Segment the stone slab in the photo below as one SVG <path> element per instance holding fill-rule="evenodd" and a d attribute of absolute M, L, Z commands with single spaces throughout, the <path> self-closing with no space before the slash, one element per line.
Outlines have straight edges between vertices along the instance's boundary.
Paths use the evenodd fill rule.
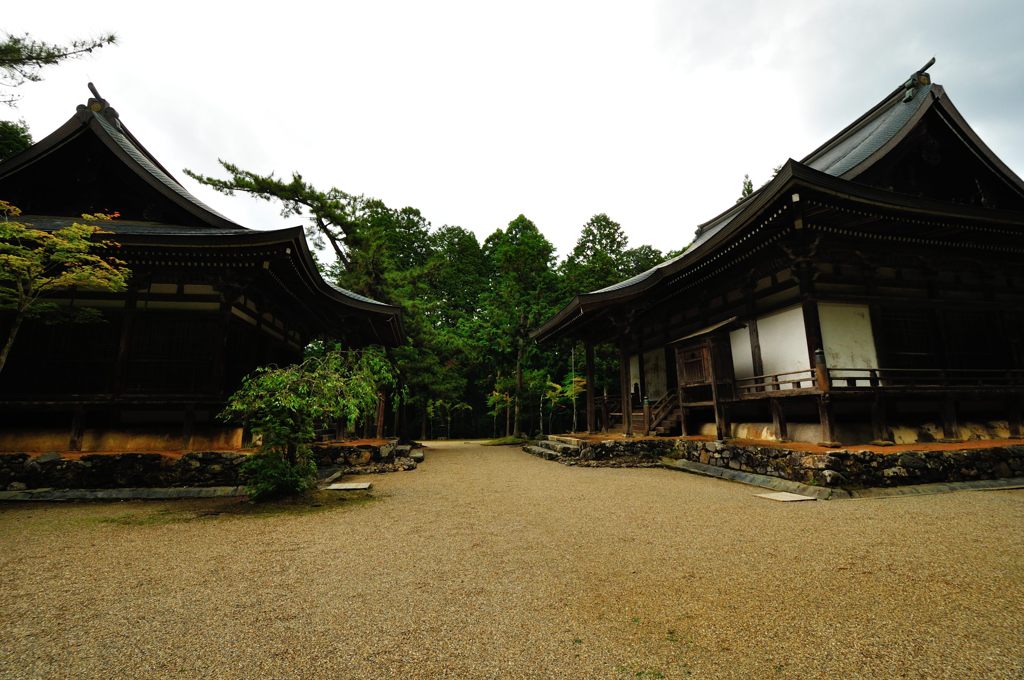
<path fill-rule="evenodd" d="M 372 483 L 337 483 L 331 484 L 326 487 L 327 490 L 344 491 L 367 490 L 371 488 Z"/>
<path fill-rule="evenodd" d="M 851 497 L 849 492 L 839 489 L 811 486 L 776 477 L 745 472 L 737 470 L 680 459 L 661 458 L 664 467 L 722 479 L 744 483 L 754 486 L 809 496 L 822 500 L 827 500 Z"/>
<path fill-rule="evenodd" d="M 818 499 L 814 497 L 787 492 L 769 492 L 771 493 L 755 494 L 756 497 L 758 497 L 781 502 L 791 502 L 814 501 Z"/>

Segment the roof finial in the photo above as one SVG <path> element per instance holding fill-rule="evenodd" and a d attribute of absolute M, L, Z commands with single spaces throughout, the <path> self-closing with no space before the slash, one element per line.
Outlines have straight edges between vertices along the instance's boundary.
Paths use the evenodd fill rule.
<path fill-rule="evenodd" d="M 93 83 L 89 81 L 88 87 L 93 96 L 90 98 L 85 106 L 78 106 L 79 110 L 86 109 L 102 116 L 111 124 L 120 129 L 119 116 L 116 110 L 102 97 Z"/>
<path fill-rule="evenodd" d="M 904 95 L 902 101 L 906 103 L 912 100 L 916 93 L 916 88 L 920 85 L 922 86 L 931 84 L 930 77 L 926 71 L 937 61 L 933 56 L 924 66 L 912 74 L 908 80 L 902 85 L 905 89 Z"/>

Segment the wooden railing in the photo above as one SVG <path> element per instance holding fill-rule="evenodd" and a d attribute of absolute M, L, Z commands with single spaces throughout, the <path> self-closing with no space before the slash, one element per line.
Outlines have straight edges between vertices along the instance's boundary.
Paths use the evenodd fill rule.
<path fill-rule="evenodd" d="M 815 388 L 815 374 L 813 370 L 804 370 L 754 376 L 747 378 L 739 379 L 735 381 L 737 395 L 742 396 L 760 393 L 794 389 Z"/>
<path fill-rule="evenodd" d="M 829 378 L 833 389 L 882 387 L 887 388 L 928 389 L 959 388 L 994 388 L 1020 386 L 1024 387 L 1024 369 L 969 369 L 855 368 L 829 367 Z"/>
<path fill-rule="evenodd" d="M 657 427 L 669 415 L 678 404 L 678 398 L 675 390 L 670 390 L 663 396 L 650 405 L 650 420 L 648 424 L 648 430 Z"/>
<path fill-rule="evenodd" d="M 873 368 L 828 367 L 827 371 L 828 377 L 828 388 L 833 390 L 854 389 L 952 389 L 1024 387 L 1024 369 L 951 369 Z M 773 393 L 786 390 L 819 388 L 813 369 L 749 377 L 735 380 L 737 396 L 746 397 L 762 395 L 768 396 Z"/>

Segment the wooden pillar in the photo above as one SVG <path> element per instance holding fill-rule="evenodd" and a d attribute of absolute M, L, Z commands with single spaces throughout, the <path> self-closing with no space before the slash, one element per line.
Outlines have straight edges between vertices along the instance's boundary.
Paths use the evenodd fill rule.
<path fill-rule="evenodd" d="M 1022 433 L 1022 401 L 1020 397 L 1010 397 L 1008 404 L 1008 422 L 1009 436 L 1012 438 L 1020 438 Z"/>
<path fill-rule="evenodd" d="M 872 421 L 873 435 L 876 440 L 888 440 L 889 436 L 887 422 L 887 414 L 885 398 L 880 389 L 876 394 L 872 406 Z"/>
<path fill-rule="evenodd" d="M 725 439 L 727 434 L 727 425 L 723 406 L 720 399 L 718 384 L 717 368 L 718 360 L 715 343 L 711 341 L 707 341 L 710 367 L 710 376 L 712 392 L 712 398 L 716 427 L 716 437 L 719 441 Z"/>
<path fill-rule="evenodd" d="M 623 425 L 623 431 L 626 436 L 632 436 L 632 406 L 629 364 L 629 345 L 624 337 L 620 342 L 620 382 Z"/>
<path fill-rule="evenodd" d="M 835 425 L 830 394 L 824 393 L 818 399 L 819 416 L 821 427 L 821 435 L 823 443 L 830 444 L 836 442 L 835 431 Z"/>
<path fill-rule="evenodd" d="M 776 438 L 780 441 L 784 441 L 788 440 L 788 428 L 782 401 L 778 399 L 769 399 L 769 403 L 771 411 L 773 424 L 773 431 Z"/>
<path fill-rule="evenodd" d="M 755 375 L 759 376 L 764 374 L 763 362 L 759 340 L 757 319 L 751 316 L 747 322 L 751 349 L 752 363 L 752 369 Z"/>
<path fill-rule="evenodd" d="M 802 308 L 808 354 L 811 368 L 815 368 L 815 352 L 820 349 L 823 350 L 823 344 L 820 326 L 820 321 L 817 301 L 813 299 L 806 299 L 802 301 Z"/>
<path fill-rule="evenodd" d="M 759 340 L 759 335 L 756 314 L 755 293 L 754 295 L 755 281 L 748 281 L 744 288 L 744 292 L 746 299 L 746 317 L 745 321 L 747 325 L 752 359 L 752 368 L 754 375 L 759 376 L 764 374 L 763 362 Z"/>
<path fill-rule="evenodd" d="M 596 432 L 595 411 L 595 391 L 594 378 L 595 374 L 594 363 L 594 345 L 590 342 L 585 342 L 585 349 L 586 394 L 586 412 L 587 432 L 592 434 Z"/>
<path fill-rule="evenodd" d="M 227 387 L 225 383 L 226 367 L 228 356 L 228 343 L 232 304 L 228 299 L 227 291 L 223 291 L 220 307 L 221 321 L 219 327 L 218 350 L 215 354 L 215 363 L 213 367 L 213 384 L 218 395 L 226 397 Z"/>
<path fill-rule="evenodd" d="M 194 404 L 188 404 L 185 409 L 184 421 L 182 431 L 182 450 L 185 451 L 189 450 L 193 437 L 195 422 L 195 408 Z"/>
<path fill-rule="evenodd" d="M 645 371 L 645 363 L 643 353 L 639 344 L 637 344 L 638 368 L 638 378 L 640 389 L 640 396 L 641 402 L 647 397 L 647 391 Z"/>
<path fill-rule="evenodd" d="M 80 406 L 76 406 L 73 412 L 69 437 L 69 451 L 80 451 L 83 437 L 85 414 L 84 407 Z"/>
<path fill-rule="evenodd" d="M 113 393 L 118 396 L 124 392 L 127 379 L 127 372 L 130 341 L 137 303 L 136 299 L 137 293 L 133 286 L 129 291 L 125 309 L 122 320 L 117 357 L 115 362 L 113 384 Z"/>
<path fill-rule="evenodd" d="M 959 433 L 956 401 L 953 395 L 947 395 L 943 404 L 943 436 L 947 439 L 959 439 Z"/>

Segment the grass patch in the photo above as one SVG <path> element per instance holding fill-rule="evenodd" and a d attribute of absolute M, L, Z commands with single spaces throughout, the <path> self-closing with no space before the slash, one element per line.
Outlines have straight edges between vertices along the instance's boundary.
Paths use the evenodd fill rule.
<path fill-rule="evenodd" d="M 509 436 L 488 441 L 481 442 L 481 445 L 486 446 L 504 446 L 521 445 L 527 442 L 529 440 L 524 437 Z"/>
<path fill-rule="evenodd" d="M 303 515 L 332 510 L 350 509 L 381 500 L 368 492 L 342 492 L 318 490 L 306 495 L 261 502 L 235 498 L 193 499 L 174 501 L 164 501 L 162 507 L 154 508 L 151 501 L 130 502 L 133 506 L 126 512 L 94 518 L 94 523 L 117 526 L 152 526 L 195 522 L 221 518 L 267 518 L 288 515 Z"/>

